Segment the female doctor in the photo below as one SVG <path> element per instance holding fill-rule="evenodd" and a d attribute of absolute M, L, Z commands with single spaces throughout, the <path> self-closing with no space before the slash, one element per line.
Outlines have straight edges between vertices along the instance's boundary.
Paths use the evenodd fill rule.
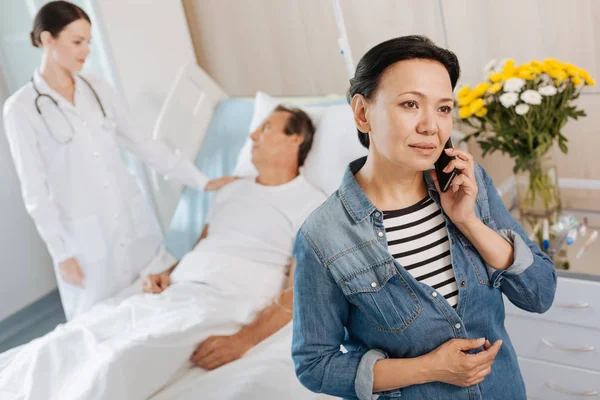
<path fill-rule="evenodd" d="M 158 171 L 197 189 L 216 190 L 231 178 L 210 181 L 188 160 L 171 152 L 167 147 L 135 129 L 121 101 L 106 83 L 96 78 L 85 78 L 79 74 L 89 53 L 91 22 L 87 14 L 80 8 L 66 1 L 55 1 L 42 6 L 35 18 L 31 39 L 33 46 L 43 48 L 42 62 L 30 81 L 7 100 L 4 106 L 5 130 L 21 185 L 26 209 L 33 219 L 53 259 L 61 298 L 67 319 L 72 318 L 132 283 L 140 272 L 156 255 L 162 244 L 162 236 L 156 217 L 138 185 L 122 161 L 118 144 L 130 151 Z"/>

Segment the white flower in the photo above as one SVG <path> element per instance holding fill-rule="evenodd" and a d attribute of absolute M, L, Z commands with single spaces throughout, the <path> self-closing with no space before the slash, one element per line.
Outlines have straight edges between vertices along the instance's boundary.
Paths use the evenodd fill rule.
<path fill-rule="evenodd" d="M 508 108 L 516 104 L 518 100 L 518 96 L 516 93 L 508 92 L 503 94 L 502 94 L 499 99 L 502 105 L 506 108 Z"/>
<path fill-rule="evenodd" d="M 525 84 L 526 83 L 524 79 L 518 78 L 510 78 L 504 83 L 504 87 L 503 88 L 505 92 L 518 92 L 522 89 Z"/>
<path fill-rule="evenodd" d="M 486 64 L 484 68 L 484 72 L 486 73 L 486 77 L 488 73 L 495 71 L 494 68 L 496 66 L 497 62 L 495 59 L 492 59 Z"/>
<path fill-rule="evenodd" d="M 557 90 L 555 86 L 549 85 L 545 85 L 547 86 L 540 87 L 538 90 L 539 93 L 544 96 L 552 96 L 556 94 L 557 92 Z"/>
<path fill-rule="evenodd" d="M 534 90 L 527 90 L 521 94 L 520 98 L 526 103 L 533 105 L 537 105 L 541 104 L 542 98 L 541 94 Z"/>
<path fill-rule="evenodd" d="M 529 105 L 525 104 L 520 104 L 515 107 L 515 112 L 519 115 L 525 115 L 529 110 Z"/>
<path fill-rule="evenodd" d="M 540 76 L 543 83 L 545 83 L 547 85 L 551 85 L 553 83 L 553 79 L 545 73 L 542 73 Z"/>

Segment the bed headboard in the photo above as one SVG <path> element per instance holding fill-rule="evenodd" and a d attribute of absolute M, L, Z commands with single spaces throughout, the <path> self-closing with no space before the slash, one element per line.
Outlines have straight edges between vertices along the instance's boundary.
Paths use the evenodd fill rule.
<path fill-rule="evenodd" d="M 227 98 L 227 94 L 194 62 L 183 65 L 171 87 L 159 114 L 153 133 L 153 139 L 164 141 L 175 153 L 180 153 L 189 160 L 194 160 L 202 144 L 210 121 L 216 107 L 221 100 Z M 151 187 L 153 200 L 159 221 L 165 233 L 168 229 L 183 189 L 183 185 L 160 175 L 152 171 Z"/>

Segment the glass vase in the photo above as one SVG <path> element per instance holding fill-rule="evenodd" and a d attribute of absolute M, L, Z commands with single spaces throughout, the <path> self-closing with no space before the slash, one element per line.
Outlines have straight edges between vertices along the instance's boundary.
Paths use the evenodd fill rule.
<path fill-rule="evenodd" d="M 559 214 L 561 206 L 556 165 L 552 150 L 544 155 L 530 157 L 524 164 L 528 168 L 524 171 L 519 171 L 515 174 L 517 189 L 517 202 L 521 216 L 527 218 L 546 218 L 553 220 Z"/>

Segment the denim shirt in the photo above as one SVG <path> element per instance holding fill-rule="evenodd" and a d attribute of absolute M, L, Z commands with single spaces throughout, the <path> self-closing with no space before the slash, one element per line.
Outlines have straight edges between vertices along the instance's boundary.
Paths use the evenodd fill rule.
<path fill-rule="evenodd" d="M 452 264 L 458 285 L 459 297 L 456 310 L 431 287 L 418 281 L 389 254 L 383 221 L 383 213 L 372 204 L 353 176 L 367 161 L 363 158 L 350 163 L 339 189 L 309 217 L 297 234 L 293 252 L 296 262 L 294 286 L 294 308 L 292 354 L 298 378 L 302 384 L 312 391 L 350 399 L 384 399 L 400 397 L 407 399 L 480 399 L 517 400 L 526 398 L 525 388 L 518 364 L 516 354 L 504 325 L 505 314 L 503 294 L 516 306 L 527 311 L 543 313 L 552 305 L 556 288 L 556 273 L 552 261 L 528 236 L 507 210 L 490 178 L 481 166 L 476 165 L 475 172 L 478 189 L 475 207 L 475 215 L 514 247 L 514 262 L 507 270 L 497 270 L 486 264 L 475 248 L 444 213 L 450 243 Z M 414 358 L 428 353 L 452 338 L 486 338 L 491 342 L 502 338 L 503 343 L 492 367 L 492 372 L 479 384 L 466 388 L 440 382 L 414 385 L 386 392 L 373 393 L 373 370 L 375 362 L 384 358 Z M 429 195 L 441 207 L 439 195 L 429 174 L 425 172 Z"/>

